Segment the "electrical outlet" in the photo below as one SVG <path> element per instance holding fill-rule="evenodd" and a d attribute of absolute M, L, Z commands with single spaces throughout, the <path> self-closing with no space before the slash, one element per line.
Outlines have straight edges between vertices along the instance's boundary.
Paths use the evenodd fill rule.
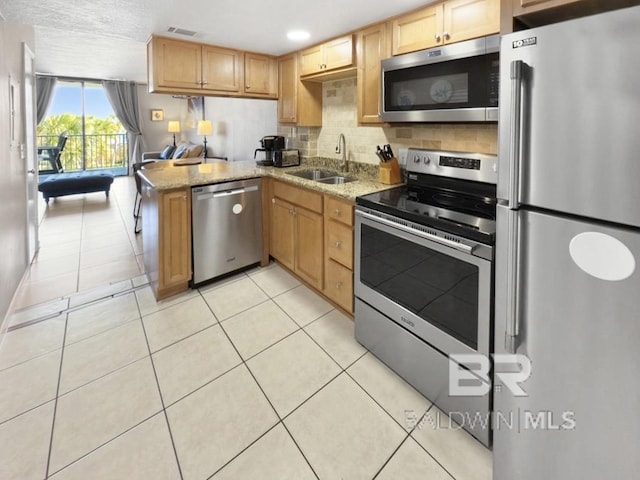
<path fill-rule="evenodd" d="M 401 167 L 405 167 L 408 153 L 408 148 L 402 148 L 398 149 L 398 160 L 399 164 Z"/>

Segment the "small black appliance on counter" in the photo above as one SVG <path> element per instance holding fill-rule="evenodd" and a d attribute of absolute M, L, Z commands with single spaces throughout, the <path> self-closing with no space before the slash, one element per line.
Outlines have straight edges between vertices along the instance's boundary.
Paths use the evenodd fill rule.
<path fill-rule="evenodd" d="M 285 137 L 281 136 L 265 136 L 260 140 L 261 148 L 255 149 L 254 156 L 255 160 L 258 151 L 265 152 L 264 160 L 260 160 L 255 163 L 261 166 L 273 166 L 274 162 L 274 152 L 285 149 Z"/>
<path fill-rule="evenodd" d="M 273 166 L 280 168 L 287 167 L 296 166 L 300 165 L 299 151 L 296 149 L 284 149 L 280 150 L 273 151 Z"/>

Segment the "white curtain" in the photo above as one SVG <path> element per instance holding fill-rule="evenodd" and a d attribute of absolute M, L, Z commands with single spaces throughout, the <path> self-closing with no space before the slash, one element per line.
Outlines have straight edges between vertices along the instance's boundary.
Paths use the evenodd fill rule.
<path fill-rule="evenodd" d="M 116 115 L 127 131 L 129 144 L 129 167 L 141 158 L 141 154 L 143 147 L 143 143 L 138 103 L 137 88 L 134 82 L 115 81 L 105 80 L 102 85 Z"/>
<path fill-rule="evenodd" d="M 57 78 L 46 76 L 36 76 L 36 115 L 37 125 L 39 125 L 44 119 L 52 101 L 55 87 L 57 83 Z"/>

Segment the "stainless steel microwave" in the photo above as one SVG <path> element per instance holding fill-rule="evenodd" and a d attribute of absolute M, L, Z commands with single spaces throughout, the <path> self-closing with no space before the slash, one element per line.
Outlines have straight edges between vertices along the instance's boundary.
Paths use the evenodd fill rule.
<path fill-rule="evenodd" d="M 382 106 L 381 119 L 386 122 L 498 122 L 499 64 L 499 35 L 490 36 L 389 58 L 381 62 L 382 78 Z"/>

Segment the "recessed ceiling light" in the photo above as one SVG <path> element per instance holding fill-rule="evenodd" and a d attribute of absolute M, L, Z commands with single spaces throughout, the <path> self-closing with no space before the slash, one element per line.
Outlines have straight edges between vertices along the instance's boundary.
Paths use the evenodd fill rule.
<path fill-rule="evenodd" d="M 306 40 L 310 38 L 310 33 L 305 31 L 299 30 L 295 30 L 287 33 L 287 38 L 294 41 L 301 41 Z"/>

